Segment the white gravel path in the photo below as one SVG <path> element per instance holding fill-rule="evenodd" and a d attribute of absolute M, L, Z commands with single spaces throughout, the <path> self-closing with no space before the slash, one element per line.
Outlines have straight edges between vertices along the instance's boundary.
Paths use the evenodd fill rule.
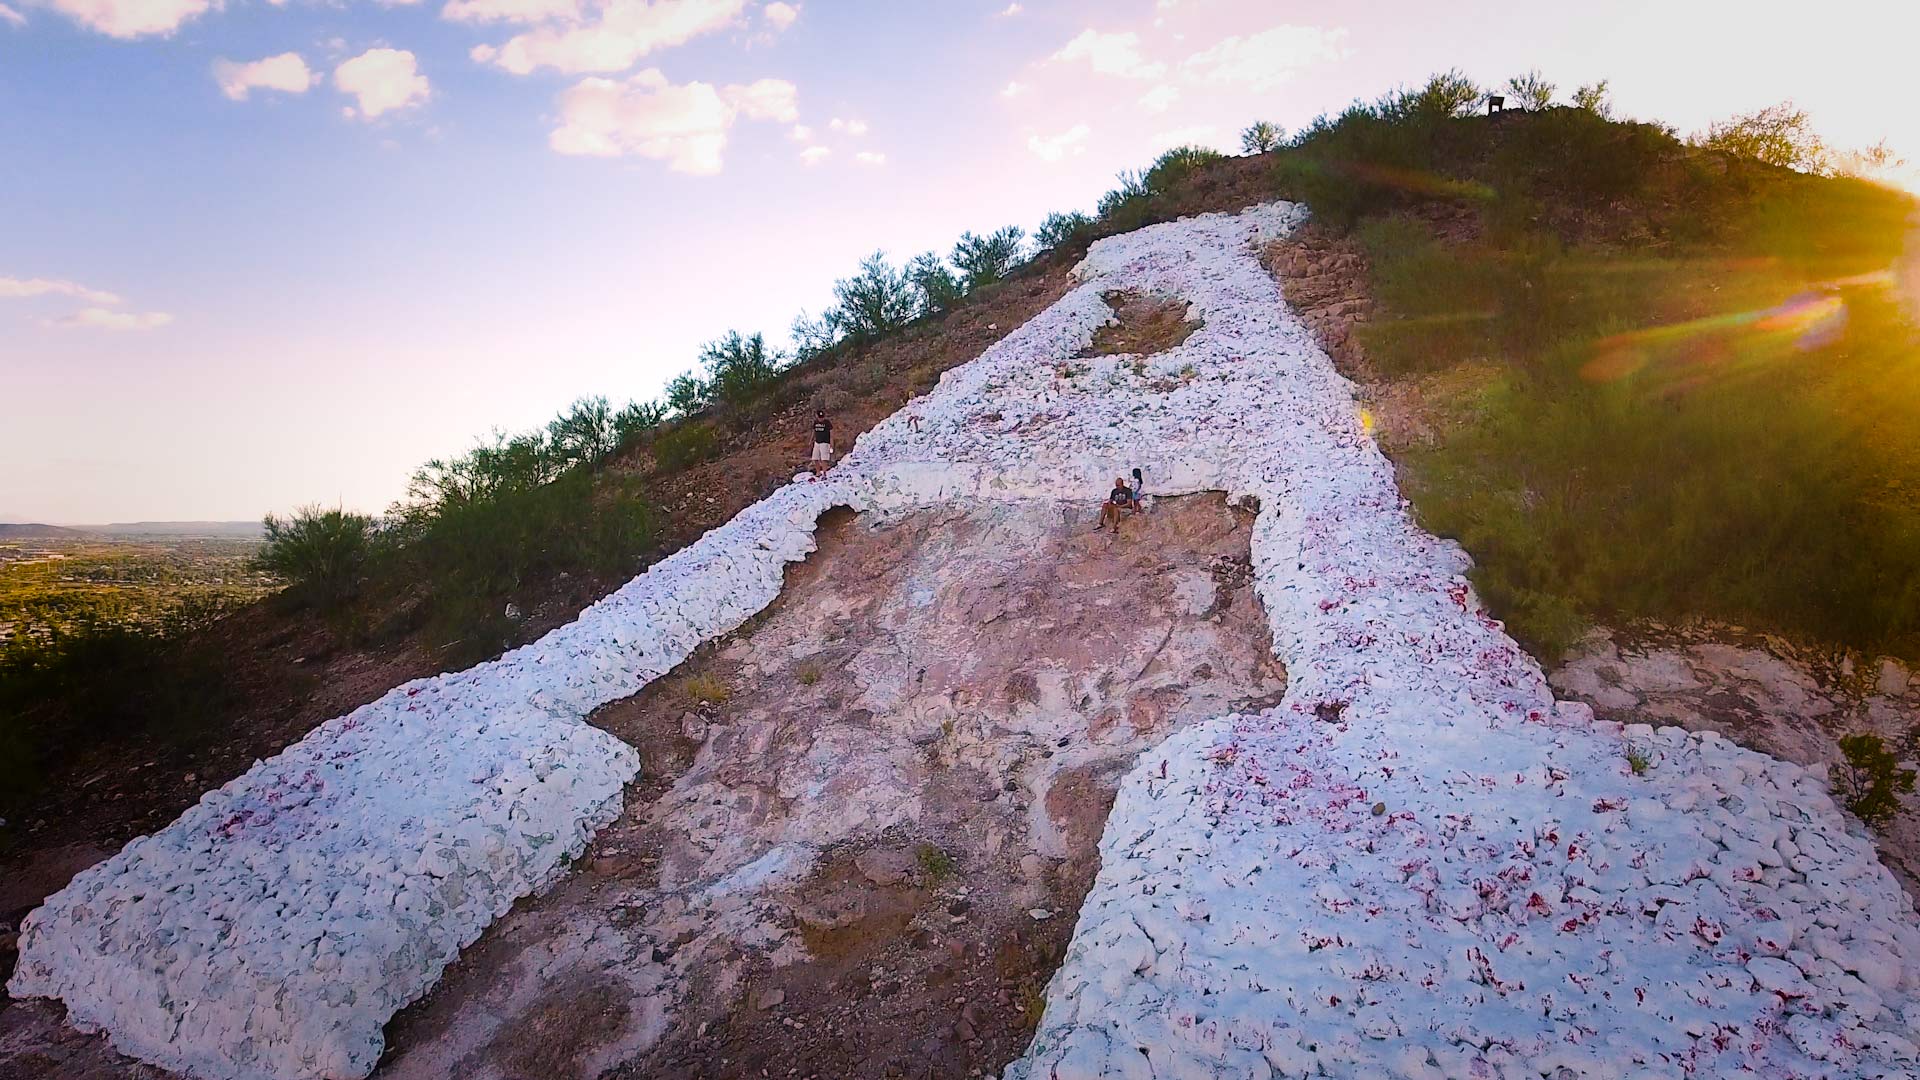
<path fill-rule="evenodd" d="M 611 813 L 637 764 L 631 750 L 578 718 L 637 689 L 774 599 L 784 564 L 811 551 L 814 518 L 832 504 L 882 510 L 961 500 L 1102 497 L 1114 477 L 1139 464 L 1155 494 L 1216 490 L 1259 498 L 1254 571 L 1291 684 L 1281 707 L 1193 727 L 1144 757 L 1125 782 L 1102 844 L 1103 864 L 1033 1046 L 1011 1078 L 1321 1075 L 1381 1077 L 1914 1077 L 1920 1009 L 1920 939 L 1909 902 L 1815 776 L 1711 737 L 1644 731 L 1653 767 L 1633 775 L 1618 730 L 1551 696 L 1538 668 L 1481 609 L 1465 582 L 1463 552 L 1415 528 L 1343 380 L 1285 307 L 1253 248 L 1298 224 L 1298 209 L 1283 204 L 1154 227 L 1094 245 L 1079 287 L 912 405 L 922 429 L 896 415 L 867 434 L 827 480 L 791 484 L 529 647 L 467 672 L 413 684 L 328 725 L 73 882 L 28 921 L 13 993 L 63 997 L 77 1023 L 106 1029 L 127 1052 L 213 1080 L 364 1075 L 381 1051 L 380 1027 L 515 898 L 545 883 Z M 1205 325 L 1178 348 L 1151 358 L 1069 359 L 1111 315 L 1099 294 L 1120 287 L 1184 297 Z"/>

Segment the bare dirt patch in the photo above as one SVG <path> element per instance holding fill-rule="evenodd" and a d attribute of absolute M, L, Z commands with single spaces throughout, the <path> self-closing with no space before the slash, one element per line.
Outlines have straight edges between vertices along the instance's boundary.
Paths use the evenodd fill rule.
<path fill-rule="evenodd" d="M 469 950 L 436 991 L 393 1023 L 382 1077 L 519 1077 L 526 1062 L 555 1077 L 959 1077 L 1000 1068 L 1031 1038 L 1043 984 L 1058 964 L 1098 862 L 1096 847 L 1118 779 L 1138 756 L 1187 722 L 1276 699 L 1285 688 L 1247 574 L 1250 517 L 1212 496 L 1162 500 L 1119 538 L 1092 532 L 1094 508 L 1041 504 L 972 507 L 883 519 L 836 514 L 822 521 L 820 551 L 791 570 L 781 600 L 749 625 L 594 720 L 641 748 L 644 780 L 630 791 L 624 818 L 603 832 L 569 878 L 548 896 L 522 905 Z M 692 680 L 719 682 L 726 698 L 687 692 Z M 543 1047 L 558 1040 L 575 1048 L 567 1058 Z M 557 994 L 584 1004 L 556 1009 Z"/>
<path fill-rule="evenodd" d="M 1112 310 L 1116 321 L 1097 328 L 1089 347 L 1078 355 L 1082 357 L 1120 355 L 1152 356 L 1169 350 L 1179 345 L 1201 327 L 1201 321 L 1188 319 L 1188 304 L 1177 298 L 1153 295 L 1131 290 L 1104 293 L 1102 298 Z"/>

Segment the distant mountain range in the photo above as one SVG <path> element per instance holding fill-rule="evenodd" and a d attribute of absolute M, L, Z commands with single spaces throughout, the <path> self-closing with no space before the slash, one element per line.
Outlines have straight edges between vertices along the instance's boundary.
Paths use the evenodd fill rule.
<path fill-rule="evenodd" d="M 116 523 L 101 525 L 56 526 L 36 523 L 12 524 L 0 523 L 0 539 L 24 539 L 81 538 L 88 535 L 136 537 L 188 537 L 259 538 L 263 531 L 260 521 L 159 521 Z"/>
<path fill-rule="evenodd" d="M 76 538 L 86 535 L 82 530 L 36 523 L 0 523 L 0 540 L 17 539 Z"/>

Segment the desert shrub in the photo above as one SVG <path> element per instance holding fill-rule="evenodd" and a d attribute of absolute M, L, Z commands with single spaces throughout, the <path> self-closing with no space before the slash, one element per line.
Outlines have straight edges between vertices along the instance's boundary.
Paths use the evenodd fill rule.
<path fill-rule="evenodd" d="M 712 426 L 705 423 L 694 422 L 680 424 L 659 434 L 654 440 L 651 448 L 657 467 L 667 470 L 678 469 L 712 459 L 718 452 L 717 436 Z"/>
<path fill-rule="evenodd" d="M 903 272 L 893 267 L 882 252 L 876 252 L 863 261 L 856 275 L 836 282 L 834 288 L 837 305 L 828 317 L 837 337 L 851 338 L 860 341 L 870 341 L 899 330 L 916 316 L 916 296 L 912 285 Z"/>
<path fill-rule="evenodd" d="M 305 506 L 286 518 L 270 514 L 264 518 L 265 543 L 255 559 L 255 566 L 286 579 L 303 599 L 323 609 L 333 609 L 352 598 L 359 588 L 372 541 L 374 522 L 369 516 L 332 509 Z"/>
<path fill-rule="evenodd" d="M 1531 70 L 1524 74 L 1510 78 L 1507 83 L 1506 92 L 1510 106 L 1532 111 L 1544 110 L 1551 105 L 1555 86 L 1545 80 L 1537 70 Z"/>
<path fill-rule="evenodd" d="M 730 699 L 731 693 L 725 683 L 716 676 L 709 673 L 701 673 L 687 677 L 681 687 L 688 698 L 698 704 L 721 704 Z"/>
<path fill-rule="evenodd" d="M 952 878 L 958 871 L 958 865 L 953 856 L 940 847 L 930 842 L 923 842 L 916 847 L 916 862 L 930 883 L 937 884 Z"/>
<path fill-rule="evenodd" d="M 1434 74 L 1419 89 L 1404 89 L 1393 92 L 1382 98 L 1378 106 L 1379 115 L 1391 122 L 1430 121 L 1470 116 L 1477 110 L 1485 95 L 1484 91 L 1457 69 Z"/>
<path fill-rule="evenodd" d="M 630 402 L 612 416 L 618 446 L 625 446 L 653 431 L 663 423 L 667 416 L 668 406 L 661 402 Z"/>
<path fill-rule="evenodd" d="M 566 411 L 548 423 L 547 434 L 549 451 L 559 459 L 560 467 L 598 464 L 620 447 L 621 433 L 614 411 L 604 396 L 579 398 Z"/>
<path fill-rule="evenodd" d="M 827 317 L 815 318 L 803 310 L 795 318 L 790 327 L 790 336 L 797 361 L 803 362 L 825 353 L 837 343 L 839 335 L 833 320 Z"/>
<path fill-rule="evenodd" d="M 664 390 L 664 400 L 666 407 L 679 417 L 687 417 L 703 411 L 712 403 L 712 389 L 707 382 L 691 372 L 675 375 L 667 384 Z"/>
<path fill-rule="evenodd" d="M 1775 166 L 1807 172 L 1819 171 L 1827 161 L 1828 151 L 1814 132 L 1808 115 L 1790 102 L 1782 102 L 1754 112 L 1715 122 L 1696 143 L 1703 148 Z"/>
<path fill-rule="evenodd" d="M 1226 155 L 1211 149 L 1185 144 L 1163 152 L 1146 171 L 1143 177 L 1143 184 L 1149 193 L 1158 195 L 1170 193 L 1188 179 L 1196 171 L 1224 160 Z"/>
<path fill-rule="evenodd" d="M 772 387 L 785 365 L 785 359 L 777 352 L 767 348 L 762 334 L 744 335 L 737 331 L 731 331 L 724 337 L 702 346 L 699 360 L 708 373 L 707 384 L 711 401 L 739 408 L 749 406 L 764 396 Z"/>
<path fill-rule="evenodd" d="M 597 489 L 593 471 L 573 468 L 546 483 L 496 490 L 489 498 L 439 506 L 415 515 L 408 534 L 388 569 L 397 578 L 425 589 L 436 644 L 459 643 L 458 658 L 479 658 L 516 643 L 518 627 L 504 617 L 505 604 L 525 585 L 567 572 L 622 577 L 635 571 L 654 538 L 654 517 L 631 483 L 603 482 Z"/>
<path fill-rule="evenodd" d="M 1094 223 L 1093 219 L 1080 212 L 1057 212 L 1047 215 L 1035 232 L 1035 242 L 1040 249 L 1044 250 L 1087 237 L 1091 233 Z"/>
<path fill-rule="evenodd" d="M 1609 81 L 1601 80 L 1595 83 L 1581 86 L 1574 91 L 1571 98 L 1574 108 L 1585 111 L 1602 118 L 1610 118 L 1612 114 L 1612 107 L 1609 99 Z"/>
<path fill-rule="evenodd" d="M 1845 761 L 1829 766 L 1830 784 L 1849 810 L 1869 825 L 1880 826 L 1891 820 L 1902 808 L 1899 796 L 1915 791 L 1916 771 L 1900 768 L 1897 756 L 1886 748 L 1880 736 L 1868 732 L 1842 737 L 1839 742 Z"/>
<path fill-rule="evenodd" d="M 1151 221 L 1151 201 L 1153 193 L 1147 184 L 1144 172 L 1124 171 L 1117 175 L 1118 186 L 1101 197 L 1097 206 L 1097 214 L 1103 226 L 1114 232 L 1125 232 L 1139 227 Z"/>
<path fill-rule="evenodd" d="M 1021 262 L 1024 232 L 1019 226 L 1007 226 L 983 236 L 967 231 L 957 240 L 950 259 L 958 273 L 963 288 L 969 292 L 1002 279 Z"/>
<path fill-rule="evenodd" d="M 1282 128 L 1265 120 L 1254 123 L 1241 132 L 1241 145 L 1243 153 L 1250 154 L 1266 153 L 1278 148 L 1283 140 Z"/>
<path fill-rule="evenodd" d="M 906 269 L 906 276 L 917 293 L 917 307 L 921 316 L 940 314 L 952 309 L 964 296 L 965 288 L 941 258 L 933 252 L 926 252 L 911 260 Z"/>

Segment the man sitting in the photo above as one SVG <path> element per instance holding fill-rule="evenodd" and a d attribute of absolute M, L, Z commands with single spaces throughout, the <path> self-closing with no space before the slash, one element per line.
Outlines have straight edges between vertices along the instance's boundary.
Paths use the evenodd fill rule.
<path fill-rule="evenodd" d="M 1120 530 L 1121 513 L 1134 505 L 1134 495 L 1123 478 L 1116 478 L 1108 499 L 1102 505 L 1099 523 L 1095 531 L 1102 531 L 1110 522 L 1116 535 Z"/>

